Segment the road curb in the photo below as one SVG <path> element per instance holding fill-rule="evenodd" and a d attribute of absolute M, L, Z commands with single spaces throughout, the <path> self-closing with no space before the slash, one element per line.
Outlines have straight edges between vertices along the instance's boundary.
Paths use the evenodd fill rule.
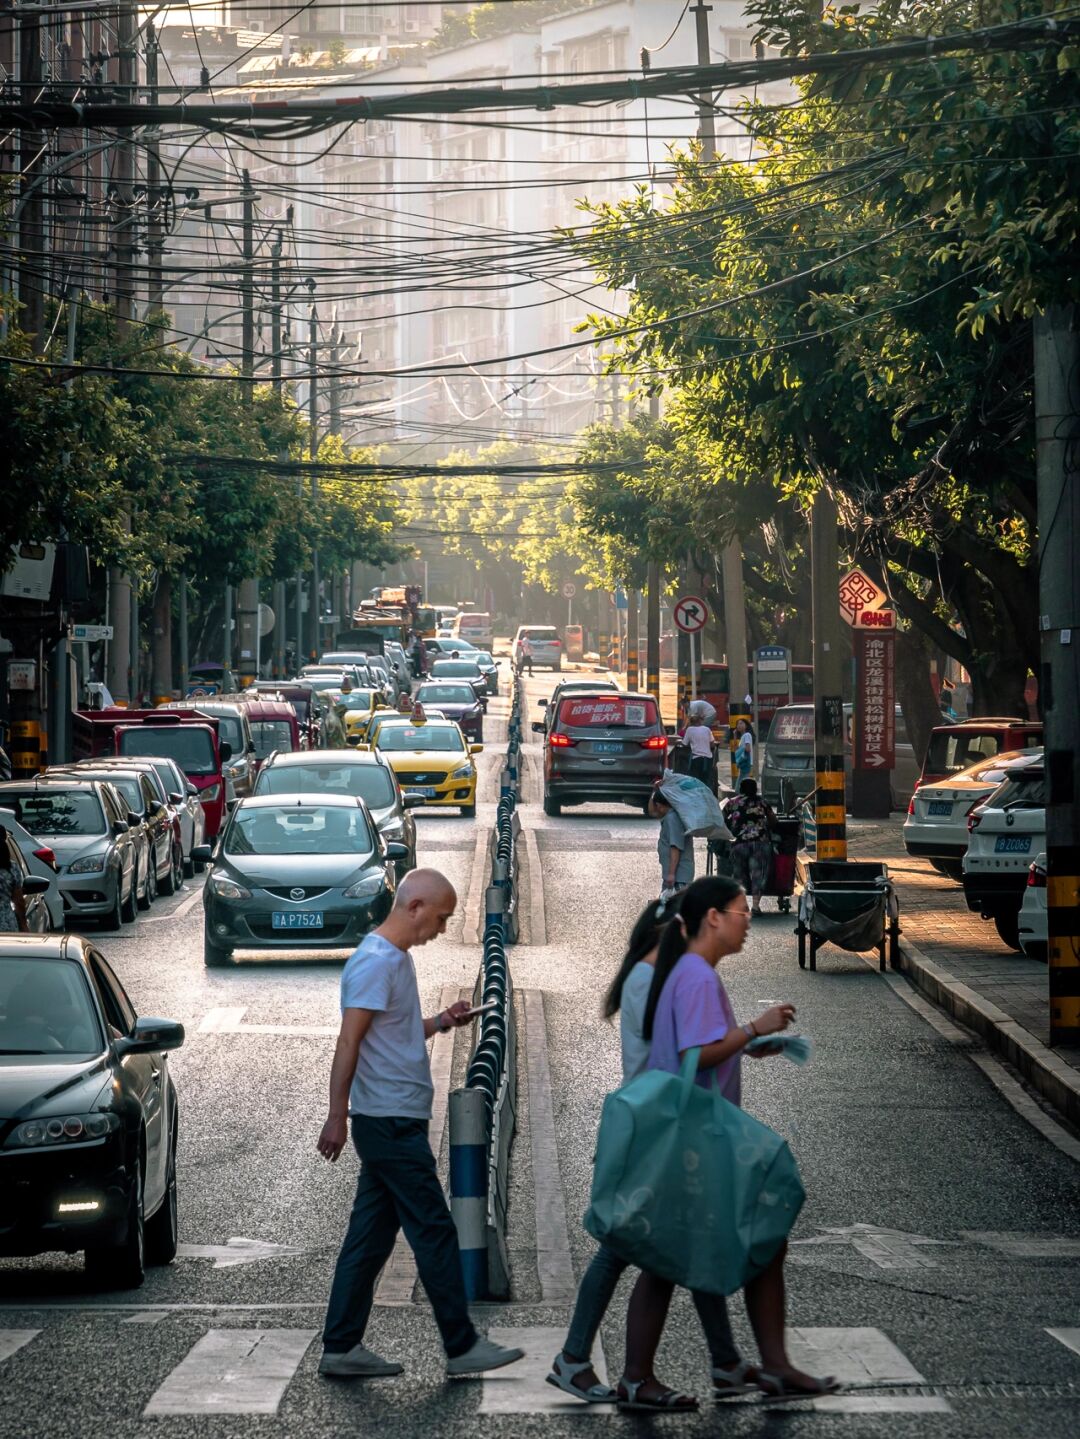
<path fill-rule="evenodd" d="M 1080 1074 L 1009 1015 L 925 955 L 916 945 L 905 939 L 900 939 L 900 968 L 929 999 L 967 1028 L 978 1034 L 992 1050 L 1004 1057 L 1029 1083 L 1071 1123 L 1080 1126 Z"/>

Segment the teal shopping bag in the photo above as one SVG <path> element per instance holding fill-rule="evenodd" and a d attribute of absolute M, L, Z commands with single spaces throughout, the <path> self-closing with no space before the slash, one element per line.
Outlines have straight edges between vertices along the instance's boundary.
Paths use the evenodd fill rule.
<path fill-rule="evenodd" d="M 587 1231 L 630 1263 L 691 1289 L 732 1294 L 767 1266 L 789 1233 L 806 1198 L 796 1164 L 785 1141 L 768 1127 L 728 1101 L 715 1089 L 694 1084 L 700 1049 L 688 1050 L 678 1076 L 659 1070 L 647 1071 L 605 1099 L 598 1137 L 590 1206 L 584 1221 Z"/>

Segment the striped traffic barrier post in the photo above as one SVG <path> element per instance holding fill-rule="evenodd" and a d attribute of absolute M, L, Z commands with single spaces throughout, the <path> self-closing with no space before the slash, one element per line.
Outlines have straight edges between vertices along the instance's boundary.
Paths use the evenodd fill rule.
<path fill-rule="evenodd" d="M 457 1232 L 467 1299 L 481 1299 L 487 1292 L 487 1219 L 488 1197 L 487 1159 L 488 1141 L 487 1098 L 480 1089 L 465 1088 L 453 1091 L 449 1097 L 449 1143 L 451 1212 Z"/>

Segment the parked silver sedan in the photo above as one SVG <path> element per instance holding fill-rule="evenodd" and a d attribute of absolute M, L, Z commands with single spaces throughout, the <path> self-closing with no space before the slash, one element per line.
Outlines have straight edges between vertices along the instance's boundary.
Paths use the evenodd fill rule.
<path fill-rule="evenodd" d="M 50 846 L 56 856 L 60 887 L 68 920 L 98 919 L 103 928 L 114 930 L 136 917 L 137 851 L 135 835 L 131 831 L 126 807 L 114 785 L 108 782 L 64 776 L 25 781 L 12 781 L 0 785 L 0 806 L 11 808 L 24 828 Z"/>

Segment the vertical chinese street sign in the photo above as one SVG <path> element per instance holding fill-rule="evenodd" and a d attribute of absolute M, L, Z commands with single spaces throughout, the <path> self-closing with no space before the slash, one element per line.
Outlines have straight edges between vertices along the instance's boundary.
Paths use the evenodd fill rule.
<path fill-rule="evenodd" d="M 856 701 L 854 766 L 856 770 L 889 772 L 895 767 L 895 635 L 893 631 L 864 629 L 855 630 L 856 664 Z"/>

